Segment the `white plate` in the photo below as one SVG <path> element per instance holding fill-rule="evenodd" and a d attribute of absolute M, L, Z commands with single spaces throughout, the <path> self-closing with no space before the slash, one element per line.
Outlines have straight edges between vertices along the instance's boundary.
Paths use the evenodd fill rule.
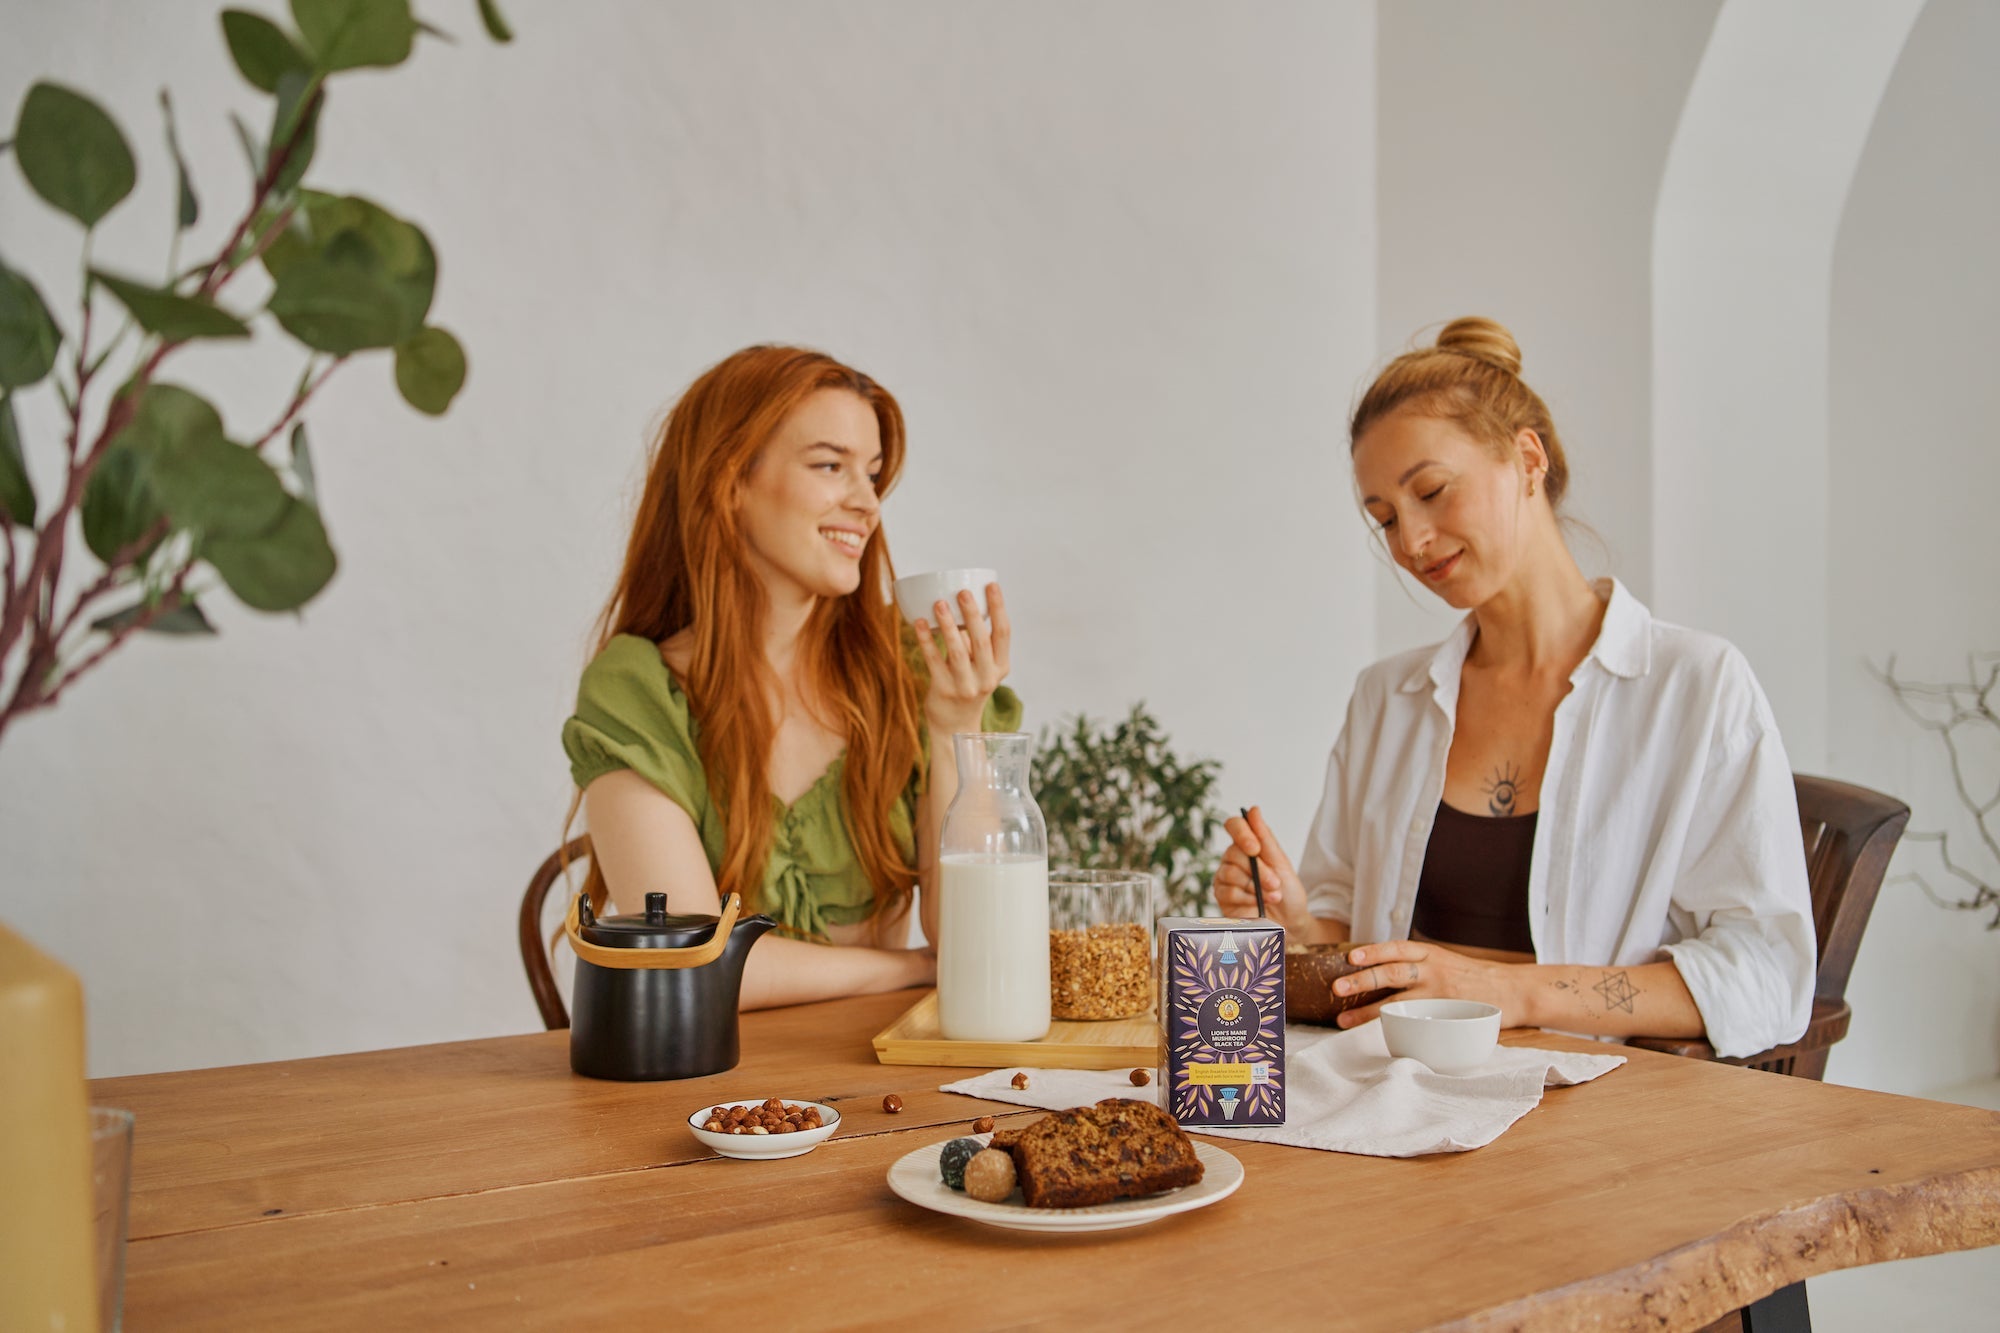
<path fill-rule="evenodd" d="M 1193 1141 L 1197 1155 L 1205 1170 L 1201 1182 L 1156 1195 L 1078 1208 L 1030 1208 L 1021 1202 L 1018 1190 L 1007 1203 L 983 1202 L 946 1186 L 940 1177 L 939 1156 L 946 1140 L 908 1153 L 893 1164 L 888 1173 L 889 1187 L 899 1196 L 921 1207 L 1001 1227 L 1028 1231 L 1073 1233 L 1109 1230 L 1140 1225 L 1217 1202 L 1234 1192 L 1244 1180 L 1244 1169 L 1232 1155 L 1205 1142 Z M 969 1135 L 983 1144 L 991 1135 Z"/>
<path fill-rule="evenodd" d="M 803 1155 L 833 1135 L 840 1125 L 840 1113 L 829 1105 L 784 1099 L 788 1107 L 819 1107 L 824 1122 L 820 1128 L 768 1135 L 742 1135 L 720 1134 L 702 1129 L 701 1125 L 716 1107 L 760 1106 L 764 1099 L 709 1103 L 688 1116 L 688 1127 L 697 1140 L 723 1156 L 744 1160 L 773 1160 Z"/>

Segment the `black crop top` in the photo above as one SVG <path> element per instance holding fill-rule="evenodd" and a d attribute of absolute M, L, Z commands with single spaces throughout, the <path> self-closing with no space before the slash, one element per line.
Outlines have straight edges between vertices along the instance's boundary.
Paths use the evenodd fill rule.
<path fill-rule="evenodd" d="M 1528 885 L 1537 813 L 1505 817 L 1470 815 L 1440 802 L 1423 863 L 1412 919 L 1412 932 L 1446 945 L 1458 944 L 1533 954 L 1534 947 L 1528 916 Z"/>

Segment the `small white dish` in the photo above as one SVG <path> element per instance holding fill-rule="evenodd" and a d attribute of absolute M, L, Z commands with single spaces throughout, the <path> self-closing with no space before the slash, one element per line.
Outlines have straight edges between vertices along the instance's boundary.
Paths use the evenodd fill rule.
<path fill-rule="evenodd" d="M 990 569 L 957 569 L 929 572 L 896 579 L 894 589 L 896 602 L 905 619 L 913 623 L 919 619 L 935 621 L 934 605 L 942 599 L 951 606 L 955 623 L 963 624 L 963 612 L 958 600 L 958 592 L 971 591 L 985 611 L 985 590 L 989 584 L 997 582 L 997 573 Z"/>
<path fill-rule="evenodd" d="M 803 1155 L 833 1135 L 840 1126 L 840 1113 L 829 1105 L 782 1099 L 788 1108 L 818 1108 L 824 1121 L 820 1128 L 765 1135 L 715 1133 L 701 1127 L 717 1107 L 760 1106 L 766 1098 L 708 1103 L 688 1116 L 688 1126 L 698 1141 L 723 1156 L 743 1160 L 773 1160 Z"/>
<path fill-rule="evenodd" d="M 1472 1072 L 1485 1062 L 1497 1045 L 1502 1010 L 1493 1005 L 1475 1001 L 1446 999 L 1420 999 L 1387 1002 L 1379 1010 L 1383 1037 L 1391 1056 L 1414 1058 L 1440 1074 L 1462 1074 Z"/>
<path fill-rule="evenodd" d="M 1136 1226 L 1213 1204 L 1233 1193 L 1244 1180 L 1244 1168 L 1231 1154 L 1200 1140 L 1193 1142 L 1205 1172 L 1201 1182 L 1155 1195 L 1080 1208 L 1029 1208 L 1021 1199 L 1018 1188 L 1008 1201 L 990 1204 L 946 1187 L 940 1175 L 939 1158 L 947 1139 L 907 1153 L 890 1167 L 887 1181 L 893 1193 L 922 1208 L 1003 1228 L 1034 1232 L 1075 1233 L 1111 1230 Z M 991 1135 L 965 1135 L 987 1143 Z"/>

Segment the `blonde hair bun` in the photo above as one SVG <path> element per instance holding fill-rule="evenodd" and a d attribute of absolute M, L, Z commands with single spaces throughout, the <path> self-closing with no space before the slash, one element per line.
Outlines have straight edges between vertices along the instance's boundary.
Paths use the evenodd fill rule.
<path fill-rule="evenodd" d="M 1498 322 L 1482 317 L 1461 317 L 1448 323 L 1438 334 L 1435 345 L 1439 350 L 1471 357 L 1496 366 L 1517 377 L 1521 373 L 1522 361 L 1520 348 L 1511 333 Z"/>

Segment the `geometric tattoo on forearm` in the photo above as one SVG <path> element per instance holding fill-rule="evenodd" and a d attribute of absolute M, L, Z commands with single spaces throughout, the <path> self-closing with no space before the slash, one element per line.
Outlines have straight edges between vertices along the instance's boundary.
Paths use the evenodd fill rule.
<path fill-rule="evenodd" d="M 1609 1008 L 1629 1013 L 1634 1013 L 1633 1001 L 1640 992 L 1637 988 L 1632 986 L 1626 972 L 1619 971 L 1609 975 L 1592 986 L 1601 995 Z"/>

